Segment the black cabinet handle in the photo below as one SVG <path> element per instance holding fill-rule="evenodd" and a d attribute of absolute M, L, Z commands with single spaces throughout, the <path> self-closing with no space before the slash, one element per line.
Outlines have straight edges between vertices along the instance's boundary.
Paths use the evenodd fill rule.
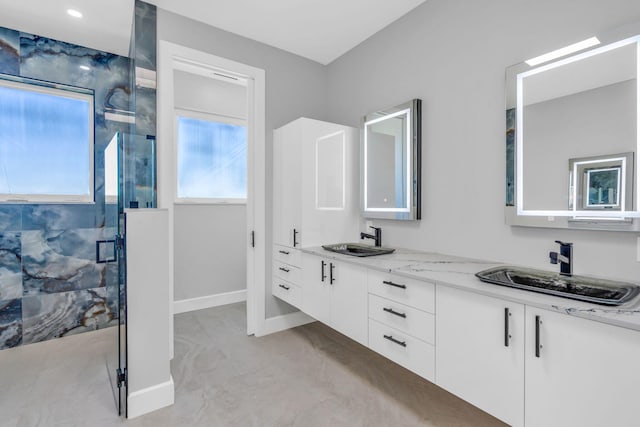
<path fill-rule="evenodd" d="M 540 351 L 541 347 L 540 342 L 540 328 L 541 320 L 539 315 L 535 316 L 535 355 L 538 359 L 540 356 Z"/>
<path fill-rule="evenodd" d="M 293 246 L 296 247 L 298 243 L 297 242 L 297 234 L 299 233 L 294 227 L 293 232 Z"/>
<path fill-rule="evenodd" d="M 326 262 L 322 260 L 321 263 L 321 281 L 324 282 L 327 277 L 325 273 Z"/>
<path fill-rule="evenodd" d="M 383 335 L 384 338 L 390 341 L 403 347 L 407 347 L 406 342 L 404 341 L 400 341 L 394 338 L 393 336 L 389 335 Z"/>
<path fill-rule="evenodd" d="M 401 284 L 397 284 L 391 281 L 383 281 L 382 283 L 387 285 L 404 289 L 408 288 L 406 286 L 406 285 Z"/>
<path fill-rule="evenodd" d="M 334 269 L 335 265 L 332 263 L 330 263 L 330 282 L 331 286 L 333 284 L 335 280 L 334 275 Z"/>
<path fill-rule="evenodd" d="M 509 347 L 509 342 L 511 337 L 509 329 L 509 323 L 510 325 L 509 319 L 511 315 L 509 308 L 505 308 L 504 311 L 504 345 L 505 347 Z"/>
<path fill-rule="evenodd" d="M 384 311 L 397 316 L 400 317 L 405 318 L 407 317 L 406 313 L 401 313 L 396 311 L 391 308 L 388 308 L 384 307 L 383 310 Z"/>
<path fill-rule="evenodd" d="M 282 284 L 279 284 L 279 288 L 280 287 L 288 291 L 288 290 L 291 288 Z"/>
<path fill-rule="evenodd" d="M 279 267 L 279 271 L 280 270 L 287 273 L 291 271 L 290 270 L 286 268 L 282 267 Z"/>
<path fill-rule="evenodd" d="M 287 255 L 291 254 L 290 253 L 290 252 L 282 250 L 279 250 L 279 253 Z"/>

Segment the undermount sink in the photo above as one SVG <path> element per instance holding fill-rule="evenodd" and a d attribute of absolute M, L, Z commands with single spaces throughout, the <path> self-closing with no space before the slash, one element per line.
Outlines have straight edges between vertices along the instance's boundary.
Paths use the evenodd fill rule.
<path fill-rule="evenodd" d="M 635 284 L 580 276 L 567 276 L 545 271 L 517 267 L 503 266 L 485 270 L 475 274 L 479 279 L 485 282 L 527 290 L 604 305 L 620 305 L 634 298 L 640 291 L 640 287 Z"/>
<path fill-rule="evenodd" d="M 326 250 L 342 254 L 361 257 L 366 257 L 393 253 L 395 249 L 371 246 L 362 244 L 352 243 L 340 243 L 336 244 L 326 245 L 321 246 Z"/>

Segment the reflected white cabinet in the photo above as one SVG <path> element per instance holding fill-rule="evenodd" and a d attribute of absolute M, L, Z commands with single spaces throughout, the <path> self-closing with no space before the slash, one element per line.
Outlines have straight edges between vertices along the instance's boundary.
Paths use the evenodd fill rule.
<path fill-rule="evenodd" d="M 274 199 L 273 239 L 275 244 L 291 247 L 314 246 L 357 238 L 358 225 L 359 129 L 306 118 L 300 118 L 274 131 L 274 170 L 273 175 Z"/>
<path fill-rule="evenodd" d="M 498 418 L 513 426 L 523 426 L 524 417 L 524 350 L 525 340 L 524 313 L 525 309 L 523 305 L 438 285 L 436 295 L 436 384 Z"/>
<path fill-rule="evenodd" d="M 637 365 L 640 358 L 640 332 L 527 306 L 526 311 L 526 332 L 527 338 L 525 348 L 526 384 L 525 423 L 527 427 L 566 426 L 594 427 L 609 426 L 636 426 L 640 424 L 637 411 L 640 370 Z"/>
<path fill-rule="evenodd" d="M 367 272 L 365 268 L 346 263 L 342 263 L 312 255 L 303 254 L 303 280 L 302 311 L 363 345 L 367 345 L 368 332 L 367 305 Z"/>

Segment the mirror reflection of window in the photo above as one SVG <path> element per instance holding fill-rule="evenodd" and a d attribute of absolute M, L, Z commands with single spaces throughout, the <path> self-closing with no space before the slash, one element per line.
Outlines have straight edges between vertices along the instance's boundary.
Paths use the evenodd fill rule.
<path fill-rule="evenodd" d="M 587 207 L 614 207 L 619 206 L 619 194 L 621 174 L 621 169 L 617 167 L 615 168 L 591 169 L 586 171 L 585 176 L 587 182 L 585 186 L 588 190 Z"/>

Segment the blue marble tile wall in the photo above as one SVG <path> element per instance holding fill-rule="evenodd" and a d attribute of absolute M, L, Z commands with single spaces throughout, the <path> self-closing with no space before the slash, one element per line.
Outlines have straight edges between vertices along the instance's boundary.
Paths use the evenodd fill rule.
<path fill-rule="evenodd" d="M 516 109 L 514 108 L 506 110 L 506 206 L 514 206 L 515 178 L 515 160 L 514 156 L 515 152 L 515 115 Z"/>
<path fill-rule="evenodd" d="M 117 233 L 117 209 L 115 205 L 105 203 L 104 186 L 104 149 L 116 132 L 131 132 L 129 124 L 105 119 L 105 112 L 112 110 L 131 111 L 130 59 L 125 57 L 5 28 L 0 28 L 0 72 L 93 89 L 95 94 L 95 204 L 0 204 L 0 349 L 3 349 L 97 329 L 117 324 L 117 299 L 118 293 L 117 266 L 113 264 L 97 264 L 95 258 L 95 241 L 111 237 Z M 81 70 L 80 65 L 91 67 L 89 71 Z"/>
<path fill-rule="evenodd" d="M 157 65 L 156 61 L 157 15 L 157 7 L 139 0 L 136 0 L 135 4 L 134 29 L 134 36 L 133 40 L 134 48 L 134 57 L 136 77 L 141 70 L 145 70 L 153 72 L 151 75 L 155 75 Z M 156 88 L 154 82 L 153 87 L 136 85 L 134 96 L 136 120 L 136 127 L 135 134 L 142 136 L 156 136 Z"/>

